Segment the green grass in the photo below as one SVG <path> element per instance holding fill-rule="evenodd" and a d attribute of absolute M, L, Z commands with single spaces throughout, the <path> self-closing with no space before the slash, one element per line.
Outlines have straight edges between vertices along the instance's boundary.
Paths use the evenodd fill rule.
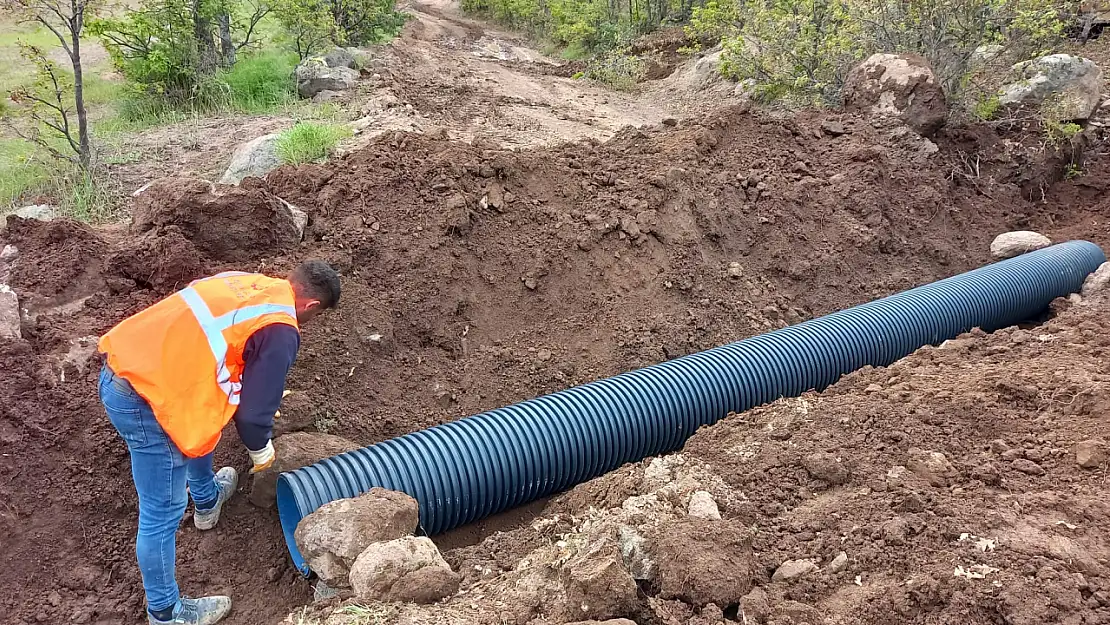
<path fill-rule="evenodd" d="M 300 164 L 320 161 L 326 158 L 334 149 L 338 142 L 344 138 L 351 136 L 352 132 L 348 126 L 327 123 L 301 122 L 280 134 L 277 143 L 278 155 L 285 164 Z"/>
<path fill-rule="evenodd" d="M 232 68 L 219 77 L 230 87 L 230 106 L 235 112 L 252 113 L 268 112 L 295 101 L 297 97 L 293 75 L 297 62 L 297 56 L 291 53 L 276 50 L 261 52 L 240 58 Z"/>
<path fill-rule="evenodd" d="M 54 174 L 54 167 L 48 156 L 44 157 L 33 145 L 20 139 L 0 138 L 0 210 L 13 205 L 23 196 L 48 188 Z"/>

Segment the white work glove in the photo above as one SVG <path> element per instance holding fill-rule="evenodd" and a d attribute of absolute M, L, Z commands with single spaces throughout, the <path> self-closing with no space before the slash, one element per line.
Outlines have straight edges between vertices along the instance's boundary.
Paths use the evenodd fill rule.
<path fill-rule="evenodd" d="M 276 457 L 272 441 L 269 441 L 264 448 L 258 451 L 252 451 L 248 449 L 248 453 L 253 463 L 250 473 L 254 474 L 267 469 L 271 467 Z"/>

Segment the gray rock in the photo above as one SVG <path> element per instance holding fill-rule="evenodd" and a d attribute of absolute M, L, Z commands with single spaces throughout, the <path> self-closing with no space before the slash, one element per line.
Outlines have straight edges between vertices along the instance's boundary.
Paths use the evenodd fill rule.
<path fill-rule="evenodd" d="M 784 562 L 777 568 L 772 577 L 773 582 L 789 581 L 819 570 L 819 568 L 813 560 L 805 559 L 789 560 Z"/>
<path fill-rule="evenodd" d="M 304 231 L 309 219 L 306 212 L 288 202 L 280 198 L 279 199 L 289 210 L 292 215 L 293 223 L 300 239 L 303 241 Z"/>
<path fill-rule="evenodd" d="M 312 101 L 316 103 L 332 102 L 342 98 L 343 97 L 343 93 L 337 91 L 323 90 L 312 97 Z"/>
<path fill-rule="evenodd" d="M 358 70 L 359 68 L 354 56 L 351 52 L 343 48 L 336 48 L 324 55 L 324 60 L 327 66 L 331 68 L 336 68 L 341 67 Z"/>
<path fill-rule="evenodd" d="M 1054 107 L 1051 116 L 1063 120 L 1087 120 L 1100 104 L 1101 86 L 1101 69 L 1091 60 L 1066 54 L 1054 54 L 1019 64 L 1013 68 L 1022 76 L 1018 81 L 1004 86 L 999 93 L 999 101 L 1002 105 L 1012 107 L 1028 106 L 1039 107 L 1043 105 Z"/>
<path fill-rule="evenodd" d="M 1013 231 L 998 235 L 992 242 L 990 246 L 990 252 L 992 257 L 999 260 L 1015 257 L 1022 254 L 1048 247 L 1053 244 L 1047 236 L 1031 231 Z"/>
<path fill-rule="evenodd" d="M 702 490 L 692 493 L 688 507 L 688 515 L 692 517 L 713 520 L 719 520 L 722 518 L 717 503 L 709 492 Z"/>
<path fill-rule="evenodd" d="M 29 205 L 16 210 L 12 214 L 25 219 L 35 219 L 44 221 L 48 221 L 57 217 L 58 212 L 56 207 L 49 205 Z"/>
<path fill-rule="evenodd" d="M 324 505 L 301 520 L 295 531 L 296 543 L 310 568 L 323 580 L 333 587 L 347 586 L 350 568 L 365 550 L 373 544 L 404 538 L 416 531 L 419 519 L 418 503 L 406 494 L 381 488 L 375 488 L 356 498 L 337 500 Z"/>
<path fill-rule="evenodd" d="M 637 529 L 631 526 L 624 525 L 619 528 L 619 546 L 624 564 L 633 578 L 640 581 L 652 580 L 655 573 L 655 563 L 647 549 L 646 540 Z"/>
<path fill-rule="evenodd" d="M 944 92 L 927 61 L 920 56 L 909 54 L 874 54 L 854 68 L 847 77 L 843 91 L 845 109 L 866 112 L 875 117 L 896 117 L 923 136 L 931 136 L 943 126 L 947 118 L 948 108 Z"/>
<path fill-rule="evenodd" d="M 359 445 L 341 437 L 327 434 L 297 432 L 274 438 L 276 458 L 272 468 L 254 475 L 249 500 L 258 507 L 271 508 L 276 505 L 276 488 L 277 476 L 282 472 L 291 471 L 320 461 L 333 456 L 358 449 Z"/>
<path fill-rule="evenodd" d="M 831 561 L 827 568 L 830 573 L 837 573 L 845 569 L 848 564 L 848 557 L 846 553 L 842 551 Z"/>
<path fill-rule="evenodd" d="M 347 67 L 329 67 L 324 58 L 314 57 L 305 60 L 296 67 L 295 74 L 299 96 L 308 100 L 323 91 L 344 91 L 354 87 L 360 74 L 356 71 Z"/>
<path fill-rule="evenodd" d="M 358 598 L 370 601 L 432 603 L 454 594 L 458 589 L 460 577 L 452 571 L 432 541 L 426 537 L 410 537 L 370 544 L 357 558 L 351 567 L 349 576 L 350 584 Z"/>
<path fill-rule="evenodd" d="M 246 177 L 261 177 L 280 166 L 282 163 L 277 151 L 277 142 L 279 135 L 275 133 L 261 136 L 239 146 L 232 155 L 229 166 L 220 180 L 218 184 L 237 185 Z"/>
<path fill-rule="evenodd" d="M 7 284 L 0 284 L 0 339 L 21 338 L 19 302 L 16 293 L 9 288 Z"/>
<path fill-rule="evenodd" d="M 1085 298 L 1105 290 L 1110 281 L 1110 262 L 1105 262 L 1098 269 L 1086 278 L 1081 290 L 1081 295 Z"/>
<path fill-rule="evenodd" d="M 1090 469 L 1098 468 L 1107 462 L 1108 458 L 1108 453 L 1107 444 L 1104 440 L 1093 439 L 1083 441 L 1077 444 L 1075 448 L 1076 462 L 1081 468 Z"/>
<path fill-rule="evenodd" d="M 987 63 L 999 57 L 1005 50 L 1005 46 L 998 44 L 987 44 L 976 48 L 973 52 L 970 59 L 972 66 L 979 66 Z"/>
<path fill-rule="evenodd" d="M 18 256 L 18 248 L 13 245 L 9 244 L 4 246 L 0 254 L 0 284 L 6 284 L 9 280 L 12 266 Z"/>

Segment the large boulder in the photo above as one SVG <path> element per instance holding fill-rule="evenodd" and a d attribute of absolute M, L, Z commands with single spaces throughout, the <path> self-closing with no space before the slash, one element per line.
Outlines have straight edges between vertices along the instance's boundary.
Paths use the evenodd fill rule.
<path fill-rule="evenodd" d="M 1086 120 L 1098 107 L 1101 100 L 1101 69 L 1091 60 L 1066 54 L 1054 54 L 1019 64 L 1013 68 L 1020 73 L 1020 79 L 1003 87 L 999 94 L 999 101 L 1002 105 L 1012 107 L 1030 106 L 1035 107 L 1052 107 L 1052 117 L 1062 120 Z"/>
<path fill-rule="evenodd" d="M 291 249 L 299 245 L 303 231 L 298 228 L 298 218 L 287 203 L 271 193 L 257 179 L 247 179 L 237 187 L 218 187 L 217 191 L 206 181 L 187 178 L 163 178 L 152 183 L 132 201 L 132 234 L 175 226 L 202 252 L 216 260 L 236 262 L 255 260 L 262 256 Z"/>
<path fill-rule="evenodd" d="M 1081 294 L 1084 298 L 1093 296 L 1098 293 L 1105 291 L 1110 283 L 1110 262 L 1106 262 L 1099 266 L 1097 270 L 1087 277 L 1084 282 L 1081 290 Z"/>
<path fill-rule="evenodd" d="M 1007 259 L 1023 254 L 1048 247 L 1053 243 L 1049 238 L 1036 232 L 1028 231 L 1011 231 L 999 235 L 991 242 L 990 251 L 992 257 L 997 260 Z"/>
<path fill-rule="evenodd" d="M 353 54 L 347 49 L 337 47 L 323 56 L 326 65 L 331 68 L 344 67 L 358 71 L 359 67 Z"/>
<path fill-rule="evenodd" d="M 927 61 L 920 56 L 909 54 L 874 54 L 850 71 L 842 93 L 845 109 L 863 111 L 878 117 L 896 117 L 923 136 L 931 136 L 945 124 L 948 111 L 944 92 Z"/>
<path fill-rule="evenodd" d="M 16 293 L 6 284 L 0 284 L 0 339 L 17 338 L 21 338 L 19 303 Z"/>
<path fill-rule="evenodd" d="M 218 183 L 228 185 L 238 185 L 245 177 L 256 177 L 260 178 L 282 164 L 277 149 L 278 134 L 274 133 L 261 136 L 240 145 L 232 155 L 230 164 Z"/>
<path fill-rule="evenodd" d="M 459 589 L 460 577 L 452 571 L 432 541 L 426 537 L 409 537 L 371 544 L 359 555 L 351 567 L 349 576 L 350 584 L 358 598 L 369 601 L 431 603 L 452 595 Z"/>
<path fill-rule="evenodd" d="M 689 518 L 659 524 L 649 535 L 649 548 L 654 557 L 656 573 L 655 583 L 659 589 L 659 597 L 663 599 L 677 599 L 698 608 L 711 603 L 721 606 L 737 604 L 752 588 L 753 556 L 751 536 L 746 528 L 734 522 Z"/>
<path fill-rule="evenodd" d="M 354 87 L 359 76 L 359 72 L 348 67 L 330 67 L 324 57 L 314 57 L 305 60 L 296 67 L 295 74 L 298 92 L 301 97 L 307 99 L 311 98 L 322 91 L 344 91 Z"/>
<path fill-rule="evenodd" d="M 274 464 L 270 469 L 254 475 L 251 492 L 249 498 L 252 503 L 259 507 L 270 508 L 276 506 L 276 490 L 277 476 L 282 472 L 292 471 L 336 455 L 359 449 L 358 445 L 342 437 L 327 434 L 300 432 L 296 432 L 274 438 L 275 456 Z"/>
<path fill-rule="evenodd" d="M 374 488 L 359 497 L 334 501 L 326 504 L 301 520 L 295 531 L 296 543 L 310 568 L 331 587 L 343 587 L 347 585 L 350 568 L 356 560 L 371 544 L 390 541 L 412 535 L 418 527 L 419 511 L 417 502 L 407 494 L 380 488 Z"/>

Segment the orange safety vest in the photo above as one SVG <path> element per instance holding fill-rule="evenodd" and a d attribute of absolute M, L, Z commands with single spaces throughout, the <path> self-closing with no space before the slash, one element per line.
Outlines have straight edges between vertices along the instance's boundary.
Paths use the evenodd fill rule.
<path fill-rule="evenodd" d="M 288 281 L 251 273 L 227 272 L 192 282 L 189 286 L 121 322 L 99 340 L 99 351 L 107 356 L 107 363 L 116 374 L 129 382 L 137 393 L 147 401 L 165 432 L 187 457 L 205 456 L 217 446 L 222 430 L 235 414 L 240 398 L 243 354 L 247 341 L 254 332 L 269 324 L 282 323 L 298 328 L 293 289 Z"/>

